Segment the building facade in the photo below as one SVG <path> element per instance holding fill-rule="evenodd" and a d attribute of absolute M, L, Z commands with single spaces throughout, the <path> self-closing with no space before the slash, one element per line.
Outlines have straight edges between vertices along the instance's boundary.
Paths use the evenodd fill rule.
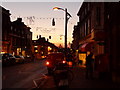
<path fill-rule="evenodd" d="M 19 18 L 15 21 L 11 22 L 10 19 L 10 15 L 9 10 L 4 9 L 6 8 L 0 7 L 3 9 L 0 9 L 0 13 L 2 14 L 2 38 L 1 43 L 2 41 L 2 47 L 1 47 L 2 49 L 0 53 L 10 53 L 14 55 L 23 55 L 25 57 L 30 56 L 32 53 L 32 48 L 31 50 L 32 44 L 32 32 L 30 31 L 30 27 L 26 26 L 24 23 L 23 21 L 22 23 L 22 18 Z"/>
<path fill-rule="evenodd" d="M 41 34 L 38 39 L 39 40 L 33 40 L 32 43 L 32 54 L 33 52 L 36 59 L 41 59 L 46 57 L 46 55 L 50 54 L 52 52 L 57 52 L 58 50 L 58 48 L 53 44 L 49 42 L 47 42 L 49 41 L 44 38 L 46 37 L 41 37 Z"/>
<path fill-rule="evenodd" d="M 7 10 L 4 8 L 0 6 L 1 9 L 0 10 L 1 16 L 2 14 L 2 21 L 1 19 L 2 23 L 1 26 L 2 24 L 2 39 L 0 40 L 2 45 L 1 49 L 2 48 L 1 54 L 2 53 L 7 53 L 8 52 L 9 54 L 10 50 L 10 47 L 9 49 L 10 44 L 9 35 L 11 23 L 10 19 L 10 15 L 11 15 L 9 11 L 10 10 Z"/>
<path fill-rule="evenodd" d="M 120 14 L 119 9 L 120 11 L 120 2 L 115 3 L 109 2 L 110 3 L 102 2 L 83 2 L 83 3 L 80 9 L 77 14 L 79 18 L 79 26 L 78 30 L 80 34 L 79 39 L 79 46 L 78 50 L 79 54 L 79 59 L 82 59 L 85 64 L 85 60 L 87 55 L 91 52 L 94 54 L 95 63 L 94 64 L 95 71 L 99 73 L 99 76 L 106 76 L 106 77 L 115 81 L 120 81 L 120 73 L 118 69 L 120 68 L 120 62 L 118 51 L 119 53 L 119 49 L 117 48 L 119 44 L 118 43 L 119 39 L 118 41 L 119 36 L 120 24 L 119 20 L 120 20 L 119 16 Z"/>
<path fill-rule="evenodd" d="M 74 26 L 73 35 L 72 48 L 73 50 L 77 50 L 79 46 L 78 42 L 79 44 L 80 34 L 79 27 L 79 23 L 76 23 L 78 24 Z"/>
<path fill-rule="evenodd" d="M 110 3 L 105 3 L 105 28 L 106 36 L 105 43 L 106 41 L 105 48 L 105 53 L 108 53 L 110 62 L 109 62 L 111 77 L 112 75 L 112 80 L 115 82 L 119 82 L 120 84 L 120 56 L 119 58 L 120 54 L 119 52 L 120 50 L 119 46 L 120 46 L 119 40 L 120 32 L 120 19 L 119 15 L 120 17 L 120 11 L 119 13 L 120 9 L 120 2 L 113 2 L 115 3 L 108 2 Z"/>
<path fill-rule="evenodd" d="M 9 30 L 11 30 L 9 34 L 10 37 L 9 37 L 11 44 L 10 43 L 11 47 L 10 45 L 11 51 L 10 53 L 17 55 L 21 55 L 20 54 L 24 56 L 25 57 L 30 56 L 32 53 L 32 48 L 31 50 L 32 44 L 32 32 L 30 30 L 31 28 L 25 25 L 23 21 L 22 23 L 22 18 L 17 18 L 17 20 L 12 22 L 11 23 L 11 29 Z"/>
<path fill-rule="evenodd" d="M 78 29 L 80 34 L 79 41 L 79 57 L 80 61 L 82 58 L 83 64 L 85 64 L 85 60 L 87 55 L 91 52 L 94 53 L 94 57 L 96 57 L 100 55 L 104 54 L 104 44 L 103 46 L 104 42 L 104 13 L 103 15 L 104 11 L 104 3 L 99 3 L 95 2 L 89 3 L 91 2 L 83 2 L 83 3 L 77 15 L 78 15 L 79 19 L 79 29 Z M 102 37 L 101 35 L 102 33 Z"/>

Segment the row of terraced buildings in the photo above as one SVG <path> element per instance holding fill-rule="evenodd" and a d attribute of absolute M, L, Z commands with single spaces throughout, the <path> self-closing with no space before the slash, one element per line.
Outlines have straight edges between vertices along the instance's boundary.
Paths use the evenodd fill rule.
<path fill-rule="evenodd" d="M 83 64 L 85 64 L 85 60 L 87 55 L 91 52 L 94 54 L 95 63 L 94 64 L 95 71 L 99 73 L 99 75 L 107 76 L 105 77 L 108 78 L 108 77 L 112 80 L 116 82 L 120 82 L 120 52 L 119 54 L 120 48 L 119 49 L 120 43 L 119 44 L 120 29 L 120 2 L 83 2 L 77 14 L 77 15 L 79 18 L 78 24 L 74 26 L 73 37 L 72 47 L 76 52 L 77 57 L 78 55 L 78 59 L 83 61 Z"/>
<path fill-rule="evenodd" d="M 0 25 L 2 26 L 0 41 L 0 52 L 1 54 L 6 53 L 10 53 L 14 55 L 22 55 L 27 58 L 29 58 L 33 56 L 33 55 L 38 59 L 44 58 L 45 56 L 51 52 L 56 52 L 58 48 L 53 44 L 51 43 L 43 37 L 40 36 L 42 35 L 39 35 L 38 40 L 32 40 L 32 36 L 33 32 L 31 32 L 31 28 L 24 24 L 24 21 L 23 23 L 22 18 L 17 18 L 17 20 L 13 21 L 10 20 L 10 15 L 11 15 L 9 10 L 7 10 L 4 8 L 0 6 L 0 12 L 1 18 L 0 23 L 1 21 Z"/>

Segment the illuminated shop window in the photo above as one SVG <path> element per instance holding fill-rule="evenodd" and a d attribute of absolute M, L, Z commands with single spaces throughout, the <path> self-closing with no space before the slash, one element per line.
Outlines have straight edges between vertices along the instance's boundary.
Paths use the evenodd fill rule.
<path fill-rule="evenodd" d="M 35 50 L 35 52 L 38 52 L 38 50 Z"/>
<path fill-rule="evenodd" d="M 49 45 L 48 47 L 48 51 L 51 51 L 52 49 Z"/>
<path fill-rule="evenodd" d="M 86 61 L 86 53 L 80 53 L 79 56 L 79 60 L 82 60 L 83 64 L 84 65 Z"/>
<path fill-rule="evenodd" d="M 21 51 L 21 48 L 17 48 L 17 55 L 19 55 Z"/>
<path fill-rule="evenodd" d="M 38 48 L 38 46 L 34 46 L 34 48 Z"/>
<path fill-rule="evenodd" d="M 0 54 L 4 54 L 6 52 L 0 52 Z"/>

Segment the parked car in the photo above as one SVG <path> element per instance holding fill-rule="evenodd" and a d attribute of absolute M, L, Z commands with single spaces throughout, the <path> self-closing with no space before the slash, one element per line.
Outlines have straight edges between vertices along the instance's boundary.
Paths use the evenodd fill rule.
<path fill-rule="evenodd" d="M 15 64 L 15 58 L 12 54 L 8 53 L 6 53 L 2 55 L 2 62 L 3 66 L 6 65 L 11 65 Z"/>
<path fill-rule="evenodd" d="M 48 74 L 52 74 L 55 68 L 57 68 L 61 65 L 66 65 L 66 61 L 64 59 L 64 54 L 62 53 L 52 53 L 46 56 L 46 65 L 48 70 Z"/>
<path fill-rule="evenodd" d="M 16 63 L 24 63 L 24 60 L 25 62 L 24 56 L 20 55 L 14 55 L 16 60 Z"/>

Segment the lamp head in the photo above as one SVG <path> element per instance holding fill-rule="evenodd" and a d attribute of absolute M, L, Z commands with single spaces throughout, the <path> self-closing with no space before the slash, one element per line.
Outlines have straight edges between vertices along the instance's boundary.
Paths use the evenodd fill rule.
<path fill-rule="evenodd" d="M 64 9 L 58 7 L 54 7 L 53 10 L 63 10 L 64 12 Z"/>
<path fill-rule="evenodd" d="M 58 10 L 59 8 L 58 7 L 54 7 L 53 10 Z"/>

